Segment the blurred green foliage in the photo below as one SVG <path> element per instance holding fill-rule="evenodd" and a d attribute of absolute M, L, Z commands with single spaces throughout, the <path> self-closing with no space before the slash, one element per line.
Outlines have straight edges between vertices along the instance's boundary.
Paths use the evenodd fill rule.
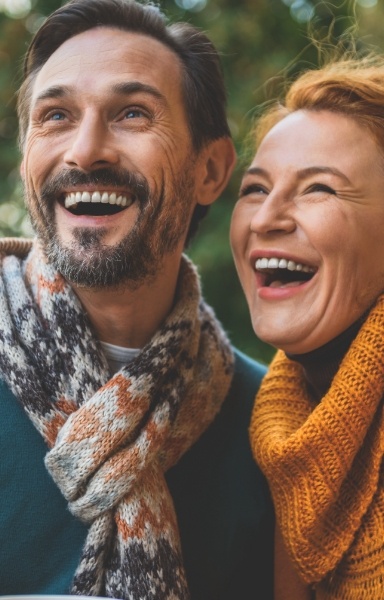
<path fill-rule="evenodd" d="M 240 157 L 237 170 L 226 192 L 212 208 L 189 252 L 200 267 L 205 297 L 213 306 L 235 344 L 244 351 L 265 362 L 270 361 L 273 350 L 256 339 L 252 330 L 245 301 L 233 266 L 228 239 L 230 216 L 236 199 L 240 176 L 245 160 L 242 154 L 242 143 L 249 130 L 256 107 L 277 94 L 282 80 L 318 63 L 318 53 L 315 46 L 309 42 L 310 32 L 318 39 L 327 37 L 330 45 L 336 43 L 345 31 L 358 24 L 357 34 L 362 43 L 382 47 L 384 40 L 384 9 L 378 0 L 335 0 L 331 2 L 312 0 L 160 0 L 161 6 L 172 20 L 186 20 L 205 29 L 221 53 L 229 100 L 229 122 Z M 19 84 L 23 53 L 32 34 L 42 22 L 45 16 L 61 5 L 60 0 L 0 0 L 0 235 L 32 235 L 23 205 L 22 192 L 18 171 L 20 159 L 17 147 L 17 120 L 15 116 L 15 92 Z"/>

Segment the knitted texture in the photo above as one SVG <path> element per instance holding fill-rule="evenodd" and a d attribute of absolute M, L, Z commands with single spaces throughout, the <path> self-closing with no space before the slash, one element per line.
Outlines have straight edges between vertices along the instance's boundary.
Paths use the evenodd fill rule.
<path fill-rule="evenodd" d="M 384 381 L 384 297 L 382 296 L 370 313 L 342 362 L 328 392 L 315 408 L 307 394 L 302 367 L 287 358 L 283 352 L 278 352 L 256 398 L 250 429 L 251 443 L 255 457 L 268 479 L 275 504 L 276 515 L 289 555 L 306 582 L 314 584 L 317 600 L 379 600 L 384 598 L 384 471 L 383 462 L 384 442 L 383 403 Z"/>
<path fill-rule="evenodd" d="M 26 259 L 3 253 L 8 247 L 3 241 L 0 284 L 0 373 L 52 450 L 46 455 L 46 466 L 68 502 L 72 513 L 91 525 L 70 593 L 81 595 L 102 595 L 127 599 L 185 600 L 189 597 L 183 566 L 176 516 L 164 474 L 199 437 L 215 417 L 229 389 L 233 370 L 233 356 L 228 342 L 214 315 L 201 299 L 198 277 L 191 263 L 183 257 L 174 308 L 160 329 L 134 360 L 110 379 L 106 361 L 81 305 L 68 284 L 47 262 L 36 242 Z"/>

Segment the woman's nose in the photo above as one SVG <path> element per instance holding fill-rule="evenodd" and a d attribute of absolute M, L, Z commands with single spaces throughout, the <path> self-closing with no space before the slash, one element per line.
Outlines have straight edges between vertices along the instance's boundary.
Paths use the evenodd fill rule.
<path fill-rule="evenodd" d="M 259 235 L 265 235 L 277 233 L 290 233 L 294 231 L 296 227 L 295 220 L 293 216 L 292 206 L 292 202 L 283 197 L 279 194 L 275 194 L 272 192 L 267 197 L 256 209 L 251 219 L 250 226 L 251 231 Z"/>
<path fill-rule="evenodd" d="M 69 145 L 64 155 L 64 160 L 69 166 L 88 171 L 118 163 L 119 155 L 115 145 L 107 124 L 98 115 L 89 115 L 82 118 L 69 140 Z"/>

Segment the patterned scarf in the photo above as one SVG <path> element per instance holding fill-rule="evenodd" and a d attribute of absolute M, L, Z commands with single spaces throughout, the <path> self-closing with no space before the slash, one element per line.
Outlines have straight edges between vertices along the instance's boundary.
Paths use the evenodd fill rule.
<path fill-rule="evenodd" d="M 311 402 L 306 390 L 302 367 L 288 359 L 282 351 L 278 352 L 256 398 L 250 431 L 252 445 L 255 457 L 268 478 L 274 500 L 277 518 L 289 554 L 305 582 L 314 584 L 317 600 L 382 600 L 384 596 L 384 418 L 383 394 L 384 390 L 384 295 L 370 313 L 342 362 L 328 392 L 315 408 Z"/>
<path fill-rule="evenodd" d="M 183 566 L 176 516 L 164 474 L 201 435 L 217 414 L 229 388 L 233 370 L 233 356 L 228 342 L 212 311 L 202 302 L 197 274 L 191 263 L 183 257 L 174 308 L 160 329 L 132 362 L 110 378 L 107 363 L 80 303 L 68 284 L 47 262 L 36 242 L 26 258 L 22 258 L 32 245 L 26 241 L 3 241 L 0 250 L 2 254 L 0 285 L 0 374 L 24 407 L 26 412 L 51 449 L 46 456 L 46 466 L 69 504 L 72 513 L 90 525 L 83 553 L 75 575 L 71 594 L 102 595 L 127 599 L 186 600 L 189 596 Z M 5 255 L 15 251 L 19 256 Z"/>

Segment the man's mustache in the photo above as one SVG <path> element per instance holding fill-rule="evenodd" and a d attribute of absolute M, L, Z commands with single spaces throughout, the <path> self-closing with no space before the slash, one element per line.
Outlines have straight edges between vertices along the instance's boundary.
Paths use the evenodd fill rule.
<path fill-rule="evenodd" d="M 140 174 L 120 169 L 102 168 L 88 173 L 75 169 L 67 169 L 49 179 L 42 185 L 41 192 L 41 198 L 48 203 L 52 203 L 64 190 L 78 186 L 96 186 L 109 188 L 113 189 L 117 187 L 121 189 L 129 191 L 134 195 L 141 206 L 146 203 L 150 195 L 149 185 L 145 177 Z"/>

